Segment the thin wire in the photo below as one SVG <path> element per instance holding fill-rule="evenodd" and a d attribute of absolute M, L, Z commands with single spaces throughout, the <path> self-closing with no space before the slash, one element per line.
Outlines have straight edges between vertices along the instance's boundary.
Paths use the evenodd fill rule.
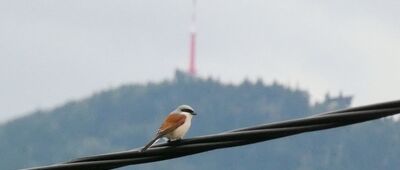
<path fill-rule="evenodd" d="M 284 137 L 302 133 L 327 129 L 368 121 L 400 113 L 400 101 L 389 102 L 340 110 L 316 115 L 304 118 L 266 124 L 234 130 L 212 135 L 203 136 L 182 140 L 178 142 L 167 143 L 155 145 L 144 152 L 138 152 L 142 148 L 138 148 L 129 151 L 112 153 L 80 158 L 65 163 L 33 168 L 29 170 L 51 170 L 76 169 L 111 169 L 129 165 L 140 164 L 170 159 L 209 151 L 217 149 L 246 145 Z"/>

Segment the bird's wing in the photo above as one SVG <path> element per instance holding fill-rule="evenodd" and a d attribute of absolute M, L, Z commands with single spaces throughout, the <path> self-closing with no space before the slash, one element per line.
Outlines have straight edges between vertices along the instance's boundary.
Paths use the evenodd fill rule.
<path fill-rule="evenodd" d="M 157 141 L 158 139 L 171 132 L 180 126 L 185 122 L 186 118 L 186 116 L 181 114 L 176 113 L 172 113 L 168 115 L 159 129 L 155 138 L 154 138 L 146 145 L 140 151 L 140 152 L 144 152 L 145 151 Z"/>
<path fill-rule="evenodd" d="M 175 113 L 171 113 L 173 114 L 169 114 L 165 119 L 164 122 L 161 126 L 158 131 L 158 134 L 162 136 L 171 132 L 183 124 L 184 124 L 185 120 L 186 120 L 186 116 L 182 114 Z"/>

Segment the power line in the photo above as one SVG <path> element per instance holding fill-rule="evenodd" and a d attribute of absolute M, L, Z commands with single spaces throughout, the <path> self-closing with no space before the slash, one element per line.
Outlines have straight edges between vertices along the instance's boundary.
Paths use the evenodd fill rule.
<path fill-rule="evenodd" d="M 167 143 L 155 145 L 144 152 L 139 152 L 140 148 L 128 151 L 99 155 L 81 158 L 64 163 L 47 166 L 32 168 L 29 170 L 53 170 L 76 169 L 111 169 L 130 165 L 146 163 L 176 158 L 208 151 L 212 150 L 245 145 L 270 140 L 307 132 L 315 131 L 339 127 L 368 121 L 400 113 L 400 101 L 395 101 L 352 108 L 319 114 L 308 117 L 280 122 L 266 124 L 234 130 L 222 133 L 185 139 L 178 142 Z"/>

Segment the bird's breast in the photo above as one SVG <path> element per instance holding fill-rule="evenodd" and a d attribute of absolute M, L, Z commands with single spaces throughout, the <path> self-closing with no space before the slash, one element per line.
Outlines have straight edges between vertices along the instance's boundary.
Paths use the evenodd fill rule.
<path fill-rule="evenodd" d="M 185 135 L 189 129 L 191 125 L 191 121 L 190 117 L 187 116 L 185 122 L 183 124 L 173 131 L 165 136 L 166 137 L 170 140 L 174 141 L 175 140 L 182 139 Z"/>

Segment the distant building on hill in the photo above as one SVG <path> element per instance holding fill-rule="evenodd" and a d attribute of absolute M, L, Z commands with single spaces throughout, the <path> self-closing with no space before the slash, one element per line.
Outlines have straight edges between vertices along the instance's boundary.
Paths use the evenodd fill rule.
<path fill-rule="evenodd" d="M 350 107 L 353 97 L 354 96 L 345 96 L 341 93 L 336 97 L 332 97 L 328 92 L 325 96 L 325 99 L 321 102 L 316 102 L 313 107 L 312 112 L 313 113 L 319 113 L 327 111 L 325 110 L 331 111 L 345 108 Z"/>

